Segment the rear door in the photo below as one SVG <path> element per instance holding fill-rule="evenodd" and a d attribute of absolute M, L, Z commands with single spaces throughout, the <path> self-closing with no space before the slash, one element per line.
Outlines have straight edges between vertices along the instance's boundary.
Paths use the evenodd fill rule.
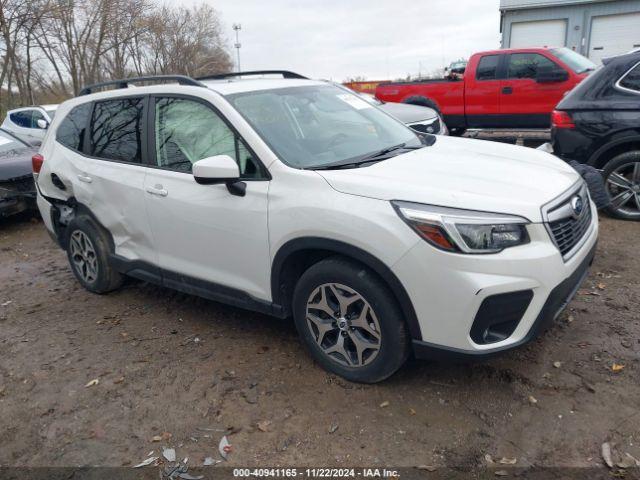
<path fill-rule="evenodd" d="M 502 82 L 500 90 L 500 111 L 505 127 L 520 128 L 550 128 L 550 115 L 553 109 L 562 98 L 565 92 L 572 88 L 571 77 L 567 71 L 567 80 L 549 83 L 538 83 L 536 79 L 539 69 L 551 69 L 566 70 L 548 57 L 540 53 L 529 52 L 506 55 L 506 77 Z"/>
<path fill-rule="evenodd" d="M 149 157 L 152 163 L 145 181 L 145 201 L 157 248 L 159 260 L 167 286 L 185 290 L 186 285 L 205 296 L 231 296 L 237 299 L 240 292 L 265 300 L 270 298 L 270 257 L 267 219 L 268 175 L 255 155 L 235 130 L 210 103 L 200 98 L 168 95 L 152 97 L 150 103 Z M 233 195 L 225 184 L 203 185 L 197 183 L 192 174 L 192 165 L 197 161 L 214 155 L 228 155 L 238 162 L 242 180 L 247 184 L 245 196 Z"/>
<path fill-rule="evenodd" d="M 468 66 L 465 75 L 465 113 L 468 127 L 490 127 L 495 126 L 496 118 L 500 112 L 501 64 L 504 55 L 498 54 L 488 54 L 480 57 L 475 68 L 475 76 L 470 75 L 474 70 L 473 65 Z"/>
<path fill-rule="evenodd" d="M 155 264 L 157 260 L 144 203 L 144 179 L 147 169 L 143 161 L 146 145 L 142 140 L 145 131 L 144 116 L 147 99 L 141 95 L 122 98 L 98 101 L 92 104 L 84 104 L 79 107 L 90 108 L 90 112 L 79 111 L 77 116 L 71 111 L 58 128 L 56 135 L 58 143 L 64 144 L 65 130 L 73 133 L 73 129 L 83 124 L 83 115 L 90 114 L 90 122 L 86 133 L 82 134 L 81 152 L 68 147 L 56 154 L 64 156 L 72 168 L 64 168 L 67 179 L 73 186 L 73 194 L 80 203 L 88 207 L 98 220 L 113 236 L 116 255 L 131 261 L 138 260 Z"/>

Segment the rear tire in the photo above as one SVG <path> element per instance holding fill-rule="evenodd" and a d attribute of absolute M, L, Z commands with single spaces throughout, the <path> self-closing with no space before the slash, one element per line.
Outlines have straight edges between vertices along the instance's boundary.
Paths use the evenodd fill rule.
<path fill-rule="evenodd" d="M 120 287 L 124 277 L 111 266 L 108 256 L 110 252 L 108 238 L 89 216 L 80 216 L 73 219 L 67 227 L 64 244 L 71 268 L 76 278 L 83 287 L 91 292 L 100 294 L 112 291 Z"/>
<path fill-rule="evenodd" d="M 611 199 L 611 203 L 606 209 L 607 213 L 614 217 L 619 219 L 640 221 L 640 150 L 635 150 L 618 155 L 609 161 L 604 168 L 603 175 L 605 183 L 605 187 Z"/>
<path fill-rule="evenodd" d="M 294 320 L 299 333 L 314 359 L 324 368 L 351 381 L 365 383 L 379 382 L 394 374 L 404 363 L 410 354 L 410 336 L 400 308 L 396 300 L 382 280 L 373 272 L 364 266 L 340 257 L 330 257 L 312 266 L 301 276 L 294 291 L 293 304 Z"/>

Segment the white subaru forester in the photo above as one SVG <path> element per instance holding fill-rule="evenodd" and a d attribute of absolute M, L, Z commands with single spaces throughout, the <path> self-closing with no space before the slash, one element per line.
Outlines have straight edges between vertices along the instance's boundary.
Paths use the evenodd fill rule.
<path fill-rule="evenodd" d="M 179 76 L 124 80 L 90 87 L 60 106 L 40 151 L 32 161 L 39 191 L 38 204 L 47 228 L 65 251 L 77 280 L 91 292 L 104 293 L 119 287 L 124 275 L 282 318 L 293 316 L 297 329 L 314 358 L 327 369 L 355 382 L 377 382 L 393 374 L 409 356 L 467 358 L 494 354 L 530 341 L 559 314 L 577 290 L 593 260 L 598 234 L 597 214 L 582 178 L 561 160 L 540 151 L 490 142 L 418 134 L 347 90 L 327 82 L 309 80 L 286 71 L 281 77 L 226 75 L 195 80 Z"/>

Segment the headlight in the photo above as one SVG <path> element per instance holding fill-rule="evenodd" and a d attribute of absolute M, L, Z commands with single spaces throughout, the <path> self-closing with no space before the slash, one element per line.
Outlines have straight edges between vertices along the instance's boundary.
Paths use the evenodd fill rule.
<path fill-rule="evenodd" d="M 452 252 L 472 254 L 479 254 L 496 253 L 508 248 L 528 243 L 529 239 L 526 226 L 530 222 L 523 217 L 433 206 L 393 200 L 392 204 L 401 218 L 425 240 L 437 248 Z"/>

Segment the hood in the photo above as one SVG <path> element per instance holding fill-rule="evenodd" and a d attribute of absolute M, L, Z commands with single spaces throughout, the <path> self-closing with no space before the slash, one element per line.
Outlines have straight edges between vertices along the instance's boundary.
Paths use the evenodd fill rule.
<path fill-rule="evenodd" d="M 14 150 L 0 153 L 0 181 L 6 181 L 32 174 L 32 167 L 31 158 L 38 150 L 34 148 L 24 148 L 26 149 Z"/>
<path fill-rule="evenodd" d="M 438 116 L 436 111 L 431 108 L 423 106 L 414 105 L 399 103 L 383 103 L 379 108 L 406 124 L 407 123 L 411 123 L 420 122 L 426 120 L 434 119 Z"/>
<path fill-rule="evenodd" d="M 541 207 L 568 189 L 580 179 L 579 174 L 564 162 L 553 155 L 537 150 L 494 142 L 439 136 L 433 145 L 380 162 L 367 167 L 344 170 L 317 171 L 334 189 L 343 193 L 385 200 L 400 200 L 442 206 L 523 216 L 533 222 L 542 222 Z"/>

